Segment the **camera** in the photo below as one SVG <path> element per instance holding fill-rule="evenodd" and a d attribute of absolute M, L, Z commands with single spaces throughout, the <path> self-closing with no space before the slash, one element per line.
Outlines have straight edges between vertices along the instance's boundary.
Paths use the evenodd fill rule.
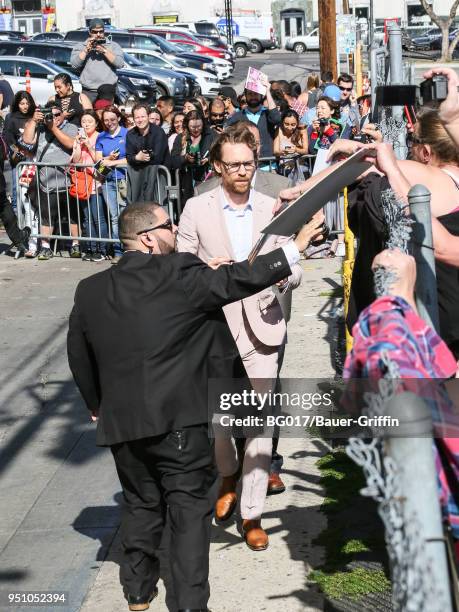
<path fill-rule="evenodd" d="M 368 144 L 372 142 L 373 142 L 372 138 L 366 134 L 360 133 L 355 135 L 354 134 L 353 140 L 357 142 L 359 142 L 363 144 Z"/>
<path fill-rule="evenodd" d="M 446 99 L 448 92 L 448 81 L 446 77 L 442 75 L 437 75 L 420 83 L 420 88 L 421 96 L 423 100 L 423 105 L 433 101 L 442 101 Z"/>
<path fill-rule="evenodd" d="M 95 38 L 91 40 L 91 45 L 94 49 L 97 46 L 101 45 L 105 45 L 107 41 L 108 40 L 104 37 L 105 38 Z"/>
<path fill-rule="evenodd" d="M 319 121 L 320 126 L 323 127 L 327 125 L 329 121 L 329 120 L 324 118 L 320 118 Z"/>
<path fill-rule="evenodd" d="M 142 152 L 149 155 L 150 159 L 154 158 L 154 151 L 151 149 L 144 149 Z"/>
<path fill-rule="evenodd" d="M 36 107 L 36 111 L 40 112 L 43 114 L 45 123 L 50 123 L 53 121 L 53 117 L 52 110 L 48 107 Z"/>

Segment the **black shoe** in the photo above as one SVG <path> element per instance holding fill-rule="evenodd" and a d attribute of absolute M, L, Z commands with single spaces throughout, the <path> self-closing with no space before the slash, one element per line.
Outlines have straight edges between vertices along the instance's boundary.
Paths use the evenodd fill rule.
<path fill-rule="evenodd" d="M 93 255 L 92 251 L 87 251 L 83 253 L 81 258 L 82 258 L 83 261 L 92 261 L 92 257 Z"/>
<path fill-rule="evenodd" d="M 19 238 L 15 243 L 14 241 L 14 245 L 18 250 L 23 251 L 28 251 L 28 246 L 29 238 L 31 233 L 31 229 L 30 228 L 26 226 L 21 230 L 19 230 L 20 234 Z"/>
<path fill-rule="evenodd" d="M 207 608 L 203 608 L 195 609 L 187 608 L 185 609 L 181 609 L 177 612 L 212 612 Z"/>
<path fill-rule="evenodd" d="M 91 259 L 92 262 L 100 262 L 105 261 L 105 257 L 102 253 L 98 252 L 94 253 L 93 252 Z"/>
<path fill-rule="evenodd" d="M 156 586 L 155 588 L 149 597 L 145 601 L 145 597 L 135 596 L 128 594 L 126 596 L 128 603 L 129 610 L 136 612 L 141 612 L 148 609 L 152 600 L 158 596 L 158 589 Z"/>

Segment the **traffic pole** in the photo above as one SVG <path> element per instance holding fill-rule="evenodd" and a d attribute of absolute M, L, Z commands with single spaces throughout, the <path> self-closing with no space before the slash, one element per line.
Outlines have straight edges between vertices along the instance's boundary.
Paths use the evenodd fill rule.
<path fill-rule="evenodd" d="M 25 76 L 25 88 L 26 92 L 30 94 L 31 92 L 31 85 L 30 70 L 28 69 L 26 69 Z"/>

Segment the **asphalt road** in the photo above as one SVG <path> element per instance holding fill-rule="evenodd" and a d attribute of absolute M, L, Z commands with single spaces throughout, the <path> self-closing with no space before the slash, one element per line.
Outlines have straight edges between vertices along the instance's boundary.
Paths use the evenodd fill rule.
<path fill-rule="evenodd" d="M 304 87 L 308 75 L 312 72 L 319 72 L 320 67 L 319 60 L 319 54 L 316 52 L 309 52 L 302 54 L 298 54 L 280 49 L 276 50 L 268 51 L 262 54 L 250 54 L 245 58 L 236 60 L 235 70 L 231 78 L 227 83 L 231 85 L 240 93 L 242 91 L 248 68 L 253 67 L 266 73 L 270 79 L 279 78 L 277 79 L 296 80 Z"/>

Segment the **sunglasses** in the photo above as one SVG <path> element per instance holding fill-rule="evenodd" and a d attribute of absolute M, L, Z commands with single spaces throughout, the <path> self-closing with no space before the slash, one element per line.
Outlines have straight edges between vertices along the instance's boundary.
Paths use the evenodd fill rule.
<path fill-rule="evenodd" d="M 136 232 L 136 235 L 140 235 L 155 230 L 159 229 L 163 229 L 172 231 L 173 225 L 171 219 L 169 219 L 162 224 Z"/>
<path fill-rule="evenodd" d="M 350 92 L 352 91 L 352 87 L 350 88 L 345 87 L 341 86 L 338 86 L 341 91 L 345 91 Z"/>
<path fill-rule="evenodd" d="M 62 112 L 58 111 L 60 112 L 54 112 L 52 113 L 53 117 L 58 117 L 62 115 Z"/>
<path fill-rule="evenodd" d="M 100 30 L 91 30 L 90 33 L 93 34 L 104 34 L 104 30 L 102 29 L 98 29 Z"/>
<path fill-rule="evenodd" d="M 219 113 L 211 112 L 211 117 L 219 118 L 223 118 L 225 117 L 225 113 Z"/>

